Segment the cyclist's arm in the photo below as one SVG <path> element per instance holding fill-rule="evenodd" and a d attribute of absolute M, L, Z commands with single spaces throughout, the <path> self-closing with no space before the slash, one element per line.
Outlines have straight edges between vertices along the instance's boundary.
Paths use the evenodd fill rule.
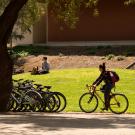
<path fill-rule="evenodd" d="M 93 84 L 94 87 L 98 86 L 102 81 L 104 77 L 104 74 L 101 73 L 99 77 L 97 78 Z"/>

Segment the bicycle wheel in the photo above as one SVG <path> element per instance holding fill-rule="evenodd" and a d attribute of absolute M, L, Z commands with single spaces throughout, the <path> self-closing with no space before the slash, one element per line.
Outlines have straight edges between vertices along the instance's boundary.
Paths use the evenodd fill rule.
<path fill-rule="evenodd" d="M 64 110 L 66 108 L 67 102 L 66 97 L 60 92 L 52 92 L 60 98 L 55 99 L 57 100 L 56 101 L 57 106 L 60 106 L 57 108 L 58 109 L 54 111 L 59 112 L 60 112 Z"/>
<path fill-rule="evenodd" d="M 80 97 L 79 102 L 79 106 L 82 111 L 87 113 L 91 113 L 95 111 L 97 109 L 98 105 L 98 98 L 94 95 L 89 93 L 85 93 Z"/>
<path fill-rule="evenodd" d="M 12 91 L 11 95 L 13 102 L 12 111 L 20 111 L 18 109 L 20 105 L 21 101 L 21 98 L 19 94 L 13 91 Z"/>
<path fill-rule="evenodd" d="M 53 112 L 57 112 L 59 109 L 61 105 L 60 97 L 56 94 L 53 92 L 52 93 L 55 99 L 55 106 L 52 111 Z"/>
<path fill-rule="evenodd" d="M 55 96 L 54 98 L 53 93 L 44 92 L 43 94 L 42 92 L 43 102 L 41 111 L 50 112 L 52 112 L 55 106 L 56 101 L 55 100 Z"/>
<path fill-rule="evenodd" d="M 16 109 L 17 105 L 17 104 L 12 95 L 11 94 L 7 105 L 7 111 L 14 111 Z"/>
<path fill-rule="evenodd" d="M 129 104 L 127 97 L 123 94 L 112 94 L 110 98 L 110 106 L 109 107 L 112 112 L 116 114 L 121 114 L 127 111 Z"/>
<path fill-rule="evenodd" d="M 37 92 L 31 90 L 27 92 L 26 93 L 26 94 L 24 98 L 22 103 L 25 109 L 23 110 L 27 111 L 31 110 L 32 111 L 39 111 L 41 109 L 42 103 L 42 99 L 41 95 Z"/>

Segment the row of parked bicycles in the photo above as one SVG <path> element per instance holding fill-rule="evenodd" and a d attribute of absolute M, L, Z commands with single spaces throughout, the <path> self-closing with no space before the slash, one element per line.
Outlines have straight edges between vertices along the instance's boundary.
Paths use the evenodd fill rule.
<path fill-rule="evenodd" d="M 66 106 L 67 103 L 66 98 L 61 92 L 51 91 L 51 86 L 44 86 L 40 84 L 36 84 L 33 80 L 26 80 L 21 79 L 17 80 L 13 80 L 13 89 L 10 97 L 9 102 L 7 107 L 9 111 L 21 111 L 44 112 L 60 112 L 64 110 Z"/>

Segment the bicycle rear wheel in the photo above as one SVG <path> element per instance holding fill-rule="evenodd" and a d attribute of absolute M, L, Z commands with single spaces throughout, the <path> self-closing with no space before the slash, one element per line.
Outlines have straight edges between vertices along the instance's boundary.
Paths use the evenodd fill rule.
<path fill-rule="evenodd" d="M 123 94 L 112 94 L 110 98 L 110 106 L 109 107 L 112 112 L 116 114 L 121 114 L 127 111 L 129 104 L 127 97 Z"/>
<path fill-rule="evenodd" d="M 43 102 L 41 111 L 48 112 L 52 112 L 55 106 L 56 102 L 55 98 L 53 94 L 54 93 L 49 92 L 51 93 L 45 92 L 43 94 L 42 92 Z"/>
<path fill-rule="evenodd" d="M 61 101 L 59 96 L 53 92 L 52 93 L 55 98 L 55 106 L 53 110 L 51 111 L 53 112 L 57 112 L 59 109 L 61 105 Z"/>
<path fill-rule="evenodd" d="M 58 112 L 62 112 L 66 107 L 67 103 L 66 97 L 60 92 L 52 92 L 57 96 L 59 97 L 56 99 L 56 105 L 58 108 L 54 111 Z"/>
<path fill-rule="evenodd" d="M 89 93 L 85 93 L 80 97 L 79 102 L 79 106 L 82 111 L 87 113 L 91 113 L 95 111 L 97 109 L 98 105 L 98 98 L 94 95 Z"/>

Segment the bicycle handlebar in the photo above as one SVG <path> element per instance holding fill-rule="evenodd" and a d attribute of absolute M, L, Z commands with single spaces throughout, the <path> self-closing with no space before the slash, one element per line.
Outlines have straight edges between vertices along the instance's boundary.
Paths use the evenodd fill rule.
<path fill-rule="evenodd" d="M 86 86 L 90 92 L 94 92 L 96 89 L 97 88 L 92 85 L 90 85 L 86 84 Z"/>

